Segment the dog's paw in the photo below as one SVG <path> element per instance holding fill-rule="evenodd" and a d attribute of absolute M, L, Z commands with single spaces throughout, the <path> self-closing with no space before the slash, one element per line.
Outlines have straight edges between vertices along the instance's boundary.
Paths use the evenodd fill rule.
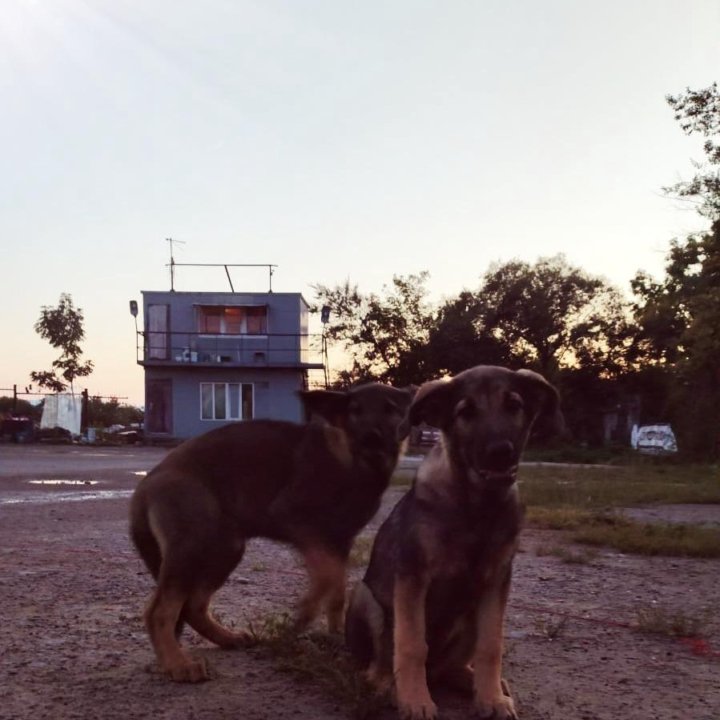
<path fill-rule="evenodd" d="M 511 720 L 518 720 L 518 716 L 512 699 L 506 691 L 507 686 L 505 685 L 501 696 L 488 701 L 482 701 L 476 698 L 475 703 L 475 717 L 481 720 Z"/>
<path fill-rule="evenodd" d="M 250 631 L 240 631 L 238 632 L 228 632 L 222 643 L 219 643 L 222 648 L 231 650 L 250 647 L 257 644 L 257 639 Z"/>
<path fill-rule="evenodd" d="M 184 663 L 175 665 L 167 670 L 172 680 L 176 682 L 193 683 L 203 682 L 211 679 L 204 659 L 191 660 Z"/>
<path fill-rule="evenodd" d="M 426 698 L 416 698 L 411 701 L 401 702 L 398 698 L 398 712 L 402 720 L 435 720 L 437 717 L 437 707 L 428 694 Z"/>
<path fill-rule="evenodd" d="M 394 681 L 391 673 L 387 672 L 382 672 L 374 662 L 365 672 L 364 675 L 366 682 L 371 685 L 375 693 L 379 697 L 386 697 L 391 701 L 393 705 L 397 706 L 397 701 L 395 693 Z"/>

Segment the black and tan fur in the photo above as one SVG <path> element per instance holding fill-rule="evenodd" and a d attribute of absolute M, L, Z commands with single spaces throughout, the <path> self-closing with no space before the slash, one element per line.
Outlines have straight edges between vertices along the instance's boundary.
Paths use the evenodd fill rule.
<path fill-rule="evenodd" d="M 248 633 L 234 632 L 220 625 L 209 612 L 210 600 L 242 559 L 247 539 L 260 536 L 289 543 L 300 551 L 306 563 L 310 585 L 297 610 L 297 626 L 304 627 L 325 608 L 330 630 L 341 630 L 345 595 L 346 564 L 353 538 L 375 513 L 398 458 L 397 429 L 411 400 L 411 392 L 371 383 L 343 392 L 311 391 L 302 394 L 307 413 L 313 418 L 308 424 L 257 420 L 227 425 L 186 442 L 174 450 L 139 483 L 130 503 L 130 534 L 136 548 L 158 584 L 145 611 L 146 626 L 161 669 L 177 681 L 197 682 L 209 678 L 204 661 L 190 658 L 177 641 L 184 622 L 220 647 L 237 647 L 248 641 Z"/>
<path fill-rule="evenodd" d="M 500 672 L 503 652 L 503 622 L 522 517 L 515 481 L 518 463 L 533 423 L 541 415 L 548 416 L 556 426 L 562 423 L 556 390 L 536 373 L 482 365 L 458 374 L 452 381 L 427 383 L 420 388 L 408 413 L 409 426 L 425 422 L 442 430 L 441 439 L 421 464 L 413 485 L 378 531 L 365 577 L 352 592 L 346 618 L 346 638 L 349 648 L 379 689 L 394 689 L 402 718 L 435 718 L 437 710 L 427 685 L 448 684 L 473 692 L 476 715 L 506 720 L 517 716 L 514 705 Z"/>

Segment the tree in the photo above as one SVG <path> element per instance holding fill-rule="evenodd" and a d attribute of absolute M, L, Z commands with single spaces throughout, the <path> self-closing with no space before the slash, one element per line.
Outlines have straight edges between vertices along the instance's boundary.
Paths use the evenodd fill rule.
<path fill-rule="evenodd" d="M 710 233 L 689 236 L 684 242 L 672 241 L 667 258 L 664 278 L 657 282 L 644 273 L 638 273 L 632 283 L 637 299 L 635 311 L 641 340 L 656 363 L 662 366 L 672 368 L 674 376 L 669 401 L 673 421 L 680 436 L 681 445 L 692 455 L 710 457 L 716 454 L 720 431 L 720 219 L 713 224 Z"/>
<path fill-rule="evenodd" d="M 463 290 L 458 297 L 447 300 L 440 308 L 429 334 L 427 348 L 427 367 L 429 377 L 439 377 L 456 374 L 477 364 L 512 365 L 515 359 L 511 349 L 505 341 L 488 331 L 484 324 L 484 305 L 475 294 L 468 290 Z"/>
<path fill-rule="evenodd" d="M 555 380 L 560 368 L 589 368 L 598 375 L 615 376 L 623 369 L 631 339 L 629 306 L 618 290 L 602 279 L 570 265 L 562 254 L 548 258 L 541 258 L 534 264 L 516 260 L 491 266 L 483 277 L 475 298 L 477 304 L 475 325 L 479 336 L 493 338 L 505 348 L 504 353 L 508 363 L 533 367 L 551 380 Z"/>
<path fill-rule="evenodd" d="M 56 392 L 61 392 L 69 386 L 72 390 L 75 378 L 88 376 L 94 370 L 92 361 L 81 361 L 82 350 L 79 343 L 84 339 L 83 314 L 81 308 L 75 308 L 70 294 L 62 293 L 57 307 L 42 306 L 40 316 L 34 327 L 37 333 L 53 347 L 61 349 L 61 354 L 52 364 L 52 371 L 32 371 L 29 376 L 41 386 Z"/>
<path fill-rule="evenodd" d="M 688 135 L 698 133 L 707 138 L 704 144 L 706 163 L 693 162 L 697 172 L 691 180 L 678 183 L 664 189 L 680 198 L 695 199 L 699 204 L 699 212 L 712 219 L 720 219 L 720 141 L 720 92 L 716 82 L 710 86 L 699 90 L 687 88 L 685 92 L 676 96 L 667 96 L 667 101 L 674 111 L 676 120 L 680 123 L 682 130 Z"/>
<path fill-rule="evenodd" d="M 394 276 L 390 286 L 384 286 L 380 294 L 364 294 L 348 281 L 333 287 L 313 285 L 319 305 L 328 305 L 331 310 L 331 320 L 326 329 L 328 341 L 348 352 L 351 367 L 339 373 L 340 384 L 369 380 L 377 380 L 401 386 L 424 381 L 427 377 L 425 349 L 435 313 L 427 300 L 427 271 L 416 275 Z"/>
<path fill-rule="evenodd" d="M 97 397 L 90 397 L 88 404 L 88 424 L 100 428 L 106 428 L 115 425 L 131 425 L 143 422 L 144 413 L 139 408 L 125 404 L 120 404 L 117 399 L 112 399 L 105 401 Z"/>
<path fill-rule="evenodd" d="M 697 200 L 699 213 L 714 220 L 709 232 L 692 234 L 683 240 L 673 240 L 667 255 L 664 278 L 657 281 L 642 271 L 636 274 L 632 286 L 637 299 L 634 310 L 639 329 L 638 341 L 651 359 L 669 379 L 667 404 L 672 421 L 679 436 L 680 447 L 690 455 L 707 458 L 717 455 L 720 436 L 720 285 L 720 93 L 717 83 L 699 90 L 687 89 L 685 93 L 667 98 L 683 131 L 687 134 L 699 133 L 704 136 L 705 165 L 694 163 L 698 172 L 692 180 L 665 189 L 681 197 Z"/>
<path fill-rule="evenodd" d="M 11 397 L 3 396 L 0 399 L 0 418 L 13 415 L 30 417 L 39 423 L 42 413 L 42 402 L 35 405 L 23 399 L 15 399 Z"/>

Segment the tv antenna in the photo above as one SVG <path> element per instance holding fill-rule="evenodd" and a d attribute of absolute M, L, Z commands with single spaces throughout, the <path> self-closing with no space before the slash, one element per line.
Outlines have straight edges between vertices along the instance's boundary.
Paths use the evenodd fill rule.
<path fill-rule="evenodd" d="M 166 240 L 169 244 L 170 250 L 170 265 L 169 263 L 170 271 L 171 287 L 171 291 L 174 291 L 174 280 L 175 266 L 176 264 L 174 260 L 173 249 L 173 244 L 183 245 L 187 242 L 170 238 L 166 238 Z"/>

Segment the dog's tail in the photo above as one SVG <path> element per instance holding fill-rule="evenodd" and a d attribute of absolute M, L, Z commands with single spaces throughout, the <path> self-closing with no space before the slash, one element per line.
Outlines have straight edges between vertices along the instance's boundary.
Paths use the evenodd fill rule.
<path fill-rule="evenodd" d="M 140 486 L 132 496 L 130 507 L 130 537 L 140 556 L 155 580 L 157 580 L 160 572 L 162 557 L 160 546 L 151 529 L 149 518 L 149 510 L 145 493 Z"/>

